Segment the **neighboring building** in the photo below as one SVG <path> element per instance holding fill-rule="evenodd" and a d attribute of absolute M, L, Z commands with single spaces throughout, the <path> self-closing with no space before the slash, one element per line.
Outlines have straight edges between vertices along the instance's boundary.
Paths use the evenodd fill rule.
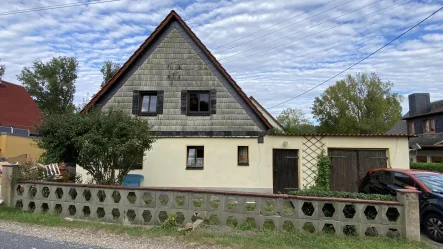
<path fill-rule="evenodd" d="M 41 154 L 41 150 L 35 146 L 34 137 L 33 138 L 34 125 L 39 123 L 42 116 L 42 114 L 35 102 L 24 87 L 8 82 L 0 80 L 0 157 L 12 162 L 27 160 L 37 160 Z"/>
<path fill-rule="evenodd" d="M 333 189 L 348 190 L 355 190 L 359 180 L 366 172 L 368 168 L 379 167 L 408 168 L 408 135 L 328 135 L 324 134 L 286 135 L 265 135 L 272 128 L 281 128 L 277 121 L 254 99 L 248 97 L 178 15 L 173 10 L 120 69 L 93 98 L 84 109 L 95 107 L 103 109 L 118 108 L 130 113 L 146 118 L 161 137 L 146 154 L 141 168 L 130 173 L 143 174 L 142 186 L 157 187 L 184 187 L 263 192 L 284 192 L 291 188 L 300 188 L 313 184 L 317 170 L 317 158 L 323 149 L 333 158 L 332 181 Z M 76 172 L 84 172 L 81 168 Z"/>
<path fill-rule="evenodd" d="M 404 115 L 402 120 L 400 121 L 388 131 L 388 134 L 404 134 L 417 135 L 409 140 L 410 157 L 410 161 L 419 162 L 443 162 L 443 100 L 431 102 L 429 93 L 415 93 L 408 96 L 409 104 L 409 112 Z"/>

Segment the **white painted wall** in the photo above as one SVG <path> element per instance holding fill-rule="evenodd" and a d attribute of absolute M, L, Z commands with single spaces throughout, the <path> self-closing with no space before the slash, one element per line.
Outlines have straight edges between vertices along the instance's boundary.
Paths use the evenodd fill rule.
<path fill-rule="evenodd" d="M 304 160 L 307 160 L 306 152 L 303 146 L 304 137 L 298 136 L 265 136 L 264 144 L 259 144 L 257 138 L 161 138 L 153 145 L 153 149 L 145 154 L 142 170 L 135 170 L 130 173 L 145 175 L 141 186 L 152 187 L 183 187 L 234 190 L 264 192 L 273 192 L 272 149 L 299 149 L 299 188 L 307 185 L 304 174 Z M 330 136 L 321 139 L 327 148 L 372 149 L 386 149 L 389 158 L 387 167 L 396 168 L 409 168 L 408 138 L 404 137 L 343 137 Z M 187 146 L 204 146 L 204 170 L 186 170 Z M 237 146 L 249 146 L 249 166 L 237 166 Z M 81 168 L 77 166 L 77 172 L 82 172 Z M 87 176 L 83 176 L 83 180 L 87 179 Z"/>

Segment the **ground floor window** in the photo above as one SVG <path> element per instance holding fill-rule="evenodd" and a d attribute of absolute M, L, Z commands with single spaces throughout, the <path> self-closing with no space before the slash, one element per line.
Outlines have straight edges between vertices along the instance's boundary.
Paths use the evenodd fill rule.
<path fill-rule="evenodd" d="M 187 149 L 187 163 L 186 168 L 189 169 L 203 169 L 204 165 L 204 147 L 202 146 L 188 146 Z"/>
<path fill-rule="evenodd" d="M 417 156 L 416 158 L 416 162 L 421 162 L 424 163 L 422 162 L 426 163 L 427 161 L 427 156 Z"/>
<path fill-rule="evenodd" d="M 443 161 L 441 156 L 432 156 L 431 159 L 432 162 L 435 163 L 442 163 Z"/>
<path fill-rule="evenodd" d="M 248 146 L 238 146 L 238 165 L 241 166 L 248 166 L 249 164 L 249 159 Z"/>

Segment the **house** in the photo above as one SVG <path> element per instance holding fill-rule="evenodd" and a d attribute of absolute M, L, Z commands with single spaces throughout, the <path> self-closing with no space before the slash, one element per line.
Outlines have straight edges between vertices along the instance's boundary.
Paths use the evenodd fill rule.
<path fill-rule="evenodd" d="M 333 165 L 331 179 L 333 189 L 355 191 L 359 180 L 369 168 L 378 167 L 408 168 L 408 135 L 351 135 L 305 134 L 267 135 L 268 131 L 273 128 L 279 129 L 280 125 L 254 98 L 249 98 L 176 12 L 172 11 L 161 23 L 113 77 L 103 87 L 86 106 L 84 110 L 93 107 L 105 110 L 117 108 L 147 119 L 160 138 L 153 146 L 152 150 L 145 153 L 142 167 L 130 173 L 144 175 L 141 186 L 154 187 L 179 187 L 262 192 L 266 193 L 283 192 L 296 188 L 312 185 L 316 177 L 318 156 L 323 151 L 331 156 Z"/>
<path fill-rule="evenodd" d="M 42 117 L 42 113 L 35 102 L 24 87 L 6 81 L 0 80 L 0 157 L 11 162 L 30 160 L 36 161 L 40 156 L 42 151 L 35 146 L 34 137 L 32 136 L 34 129 L 34 125 L 39 123 Z"/>
<path fill-rule="evenodd" d="M 409 139 L 409 147 L 410 151 L 409 155 L 410 161 L 419 162 L 434 162 L 439 163 L 443 162 L 443 100 L 431 102 L 429 93 L 415 93 L 408 96 L 409 104 L 409 112 L 404 115 L 401 121 L 400 121 L 388 131 L 388 134 L 404 134 L 417 135 Z"/>

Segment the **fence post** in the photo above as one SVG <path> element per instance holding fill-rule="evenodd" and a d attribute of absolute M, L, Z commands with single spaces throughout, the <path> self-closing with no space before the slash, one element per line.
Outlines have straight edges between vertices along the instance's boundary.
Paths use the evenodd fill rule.
<path fill-rule="evenodd" d="M 403 225 L 405 229 L 404 234 L 407 241 L 420 241 L 420 225 L 419 202 L 419 195 L 420 191 L 408 189 L 397 189 L 397 200 L 402 203 L 403 203 L 404 211 L 403 219 L 404 223 Z"/>
<path fill-rule="evenodd" d="M 15 183 L 15 177 L 18 173 L 18 165 L 3 165 L 2 168 L 2 180 L 1 195 L 5 205 L 7 206 L 11 206 L 12 204 L 13 192 L 13 187 Z"/>

